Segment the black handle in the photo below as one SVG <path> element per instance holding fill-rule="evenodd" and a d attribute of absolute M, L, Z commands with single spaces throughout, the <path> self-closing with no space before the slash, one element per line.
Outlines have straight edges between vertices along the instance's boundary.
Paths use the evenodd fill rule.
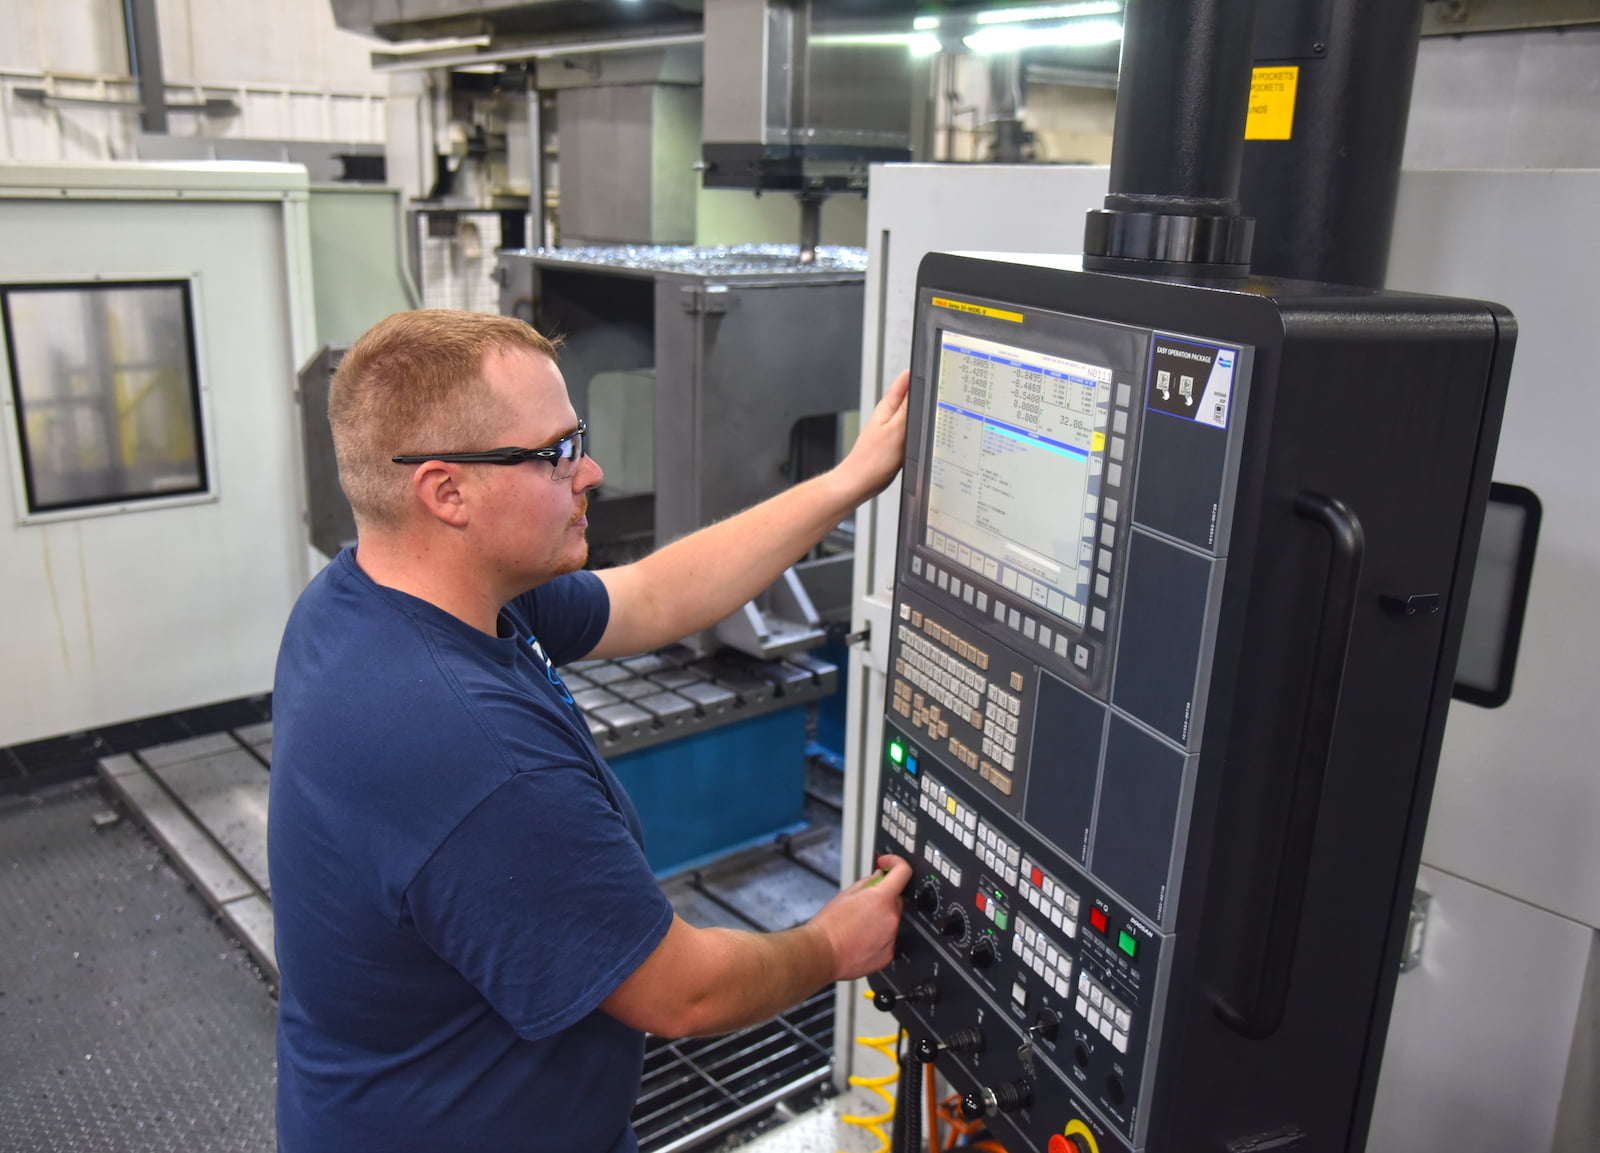
<path fill-rule="evenodd" d="M 1358 589 L 1365 546 L 1363 530 L 1356 513 L 1339 499 L 1303 491 L 1294 500 L 1295 515 L 1321 524 L 1329 534 L 1331 547 L 1323 608 L 1313 655 L 1312 674 L 1271 909 L 1268 915 L 1258 981 L 1253 997 L 1243 1005 L 1231 997 L 1217 1000 L 1217 1015 L 1240 1035 L 1256 1040 L 1273 1034 L 1281 1023 L 1286 1003 L 1324 781 L 1330 755 L 1346 663 L 1358 605 Z"/>

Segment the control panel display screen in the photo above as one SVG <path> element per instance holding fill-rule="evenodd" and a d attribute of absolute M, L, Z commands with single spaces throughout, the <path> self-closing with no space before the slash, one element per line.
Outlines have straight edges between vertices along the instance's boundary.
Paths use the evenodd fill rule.
<path fill-rule="evenodd" d="M 1038 608 L 1082 627 L 1086 616 L 1095 547 L 1095 517 L 1102 470 L 1112 369 L 946 330 L 941 332 L 924 545 L 959 565 L 1034 602 Z"/>

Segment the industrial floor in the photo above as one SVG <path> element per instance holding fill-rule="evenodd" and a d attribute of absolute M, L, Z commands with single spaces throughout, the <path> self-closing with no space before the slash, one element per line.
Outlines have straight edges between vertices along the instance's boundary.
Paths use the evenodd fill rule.
<path fill-rule="evenodd" d="M 270 722 L 257 722 L 101 757 L 98 778 L 73 778 L 0 799 L 0 1150 L 240 1150 L 273 1150 L 275 972 L 271 960 L 270 887 L 265 868 L 265 788 L 271 748 Z M 833 994 L 826 991 L 772 1024 L 725 1038 L 650 1043 L 636 1124 L 644 1153 L 678 1153 L 745 1148 L 761 1153 L 865 1153 L 880 1146 L 876 1135 L 839 1117 L 882 1112 L 877 1098 L 857 1090 L 832 1097 Z M 808 772 L 806 829 L 662 881 L 679 914 L 692 922 L 776 931 L 805 919 L 835 890 L 839 867 L 839 773 L 818 763 Z"/>

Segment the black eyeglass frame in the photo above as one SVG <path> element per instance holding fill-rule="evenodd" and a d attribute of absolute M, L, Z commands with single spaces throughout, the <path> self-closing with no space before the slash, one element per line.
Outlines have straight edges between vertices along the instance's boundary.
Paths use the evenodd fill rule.
<path fill-rule="evenodd" d="M 536 449 L 509 447 L 473 452 L 465 452 L 397 455 L 391 458 L 393 463 L 420 464 L 432 461 L 447 463 L 482 463 L 498 465 L 512 465 L 534 460 L 548 461 L 554 470 L 564 460 L 571 459 L 575 465 L 586 456 L 586 422 L 580 420 L 577 429 L 548 446 Z"/>

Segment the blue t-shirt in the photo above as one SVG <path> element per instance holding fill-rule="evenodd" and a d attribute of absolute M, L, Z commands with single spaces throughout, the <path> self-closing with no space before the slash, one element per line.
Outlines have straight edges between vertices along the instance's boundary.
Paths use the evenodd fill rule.
<path fill-rule="evenodd" d="M 560 577 L 505 606 L 494 638 L 417 598 L 374 584 L 346 549 L 308 585 L 290 617 L 277 663 L 268 844 L 280 985 L 278 1040 L 278 1141 L 283 1153 L 561 1150 L 565 1153 L 628 1153 L 637 1148 L 629 1121 L 639 1085 L 644 1037 L 597 1008 L 662 941 L 673 915 L 644 858 L 637 814 L 601 756 L 554 668 L 593 649 L 609 620 L 608 594 L 591 572 Z"/>

